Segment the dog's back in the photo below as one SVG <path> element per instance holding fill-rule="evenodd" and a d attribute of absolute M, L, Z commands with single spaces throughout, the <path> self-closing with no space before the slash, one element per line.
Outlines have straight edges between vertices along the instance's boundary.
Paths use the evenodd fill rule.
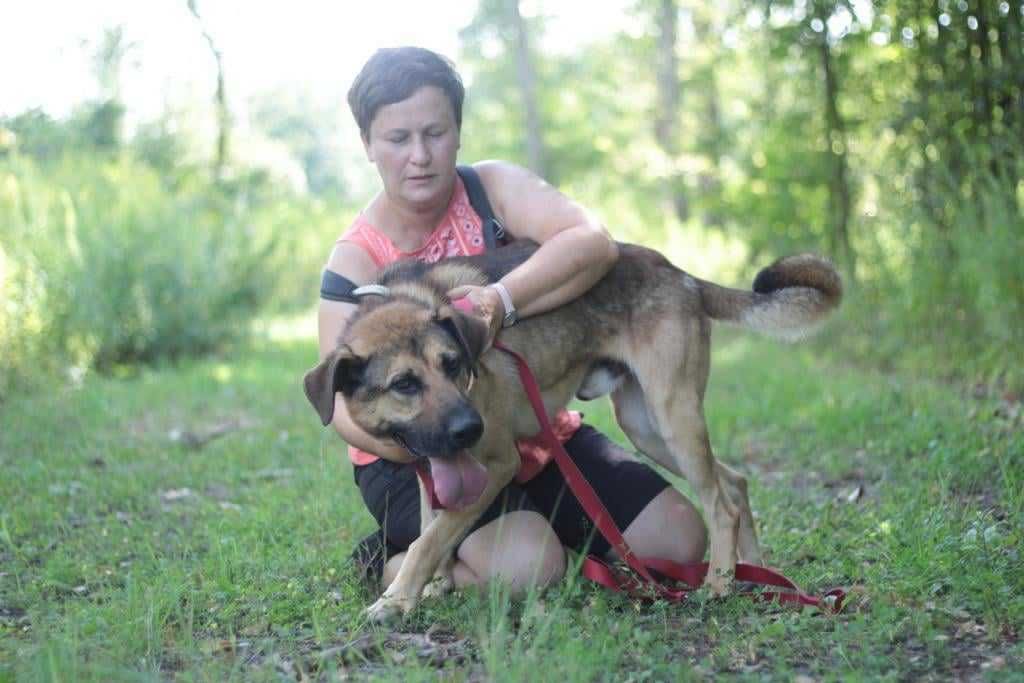
<path fill-rule="evenodd" d="M 538 321 L 523 320 L 517 327 L 547 329 L 559 318 L 558 328 L 569 332 L 573 346 L 582 355 L 601 355 L 608 340 L 625 330 L 647 329 L 668 317 L 706 318 L 737 324 L 774 337 L 795 341 L 813 332 L 842 299 L 842 283 L 830 261 L 808 254 L 786 257 L 759 272 L 750 291 L 730 288 L 691 276 L 673 265 L 659 252 L 632 244 L 618 243 L 620 255 L 615 265 L 596 285 L 578 299 L 539 317 Z M 382 272 L 380 283 L 393 287 L 429 283 L 435 296 L 442 297 L 448 291 L 464 284 L 484 285 L 496 281 L 528 259 L 539 247 L 533 242 L 523 240 L 477 256 L 454 258 L 434 264 L 401 261 Z M 518 335 L 513 327 L 502 334 L 513 343 Z"/>

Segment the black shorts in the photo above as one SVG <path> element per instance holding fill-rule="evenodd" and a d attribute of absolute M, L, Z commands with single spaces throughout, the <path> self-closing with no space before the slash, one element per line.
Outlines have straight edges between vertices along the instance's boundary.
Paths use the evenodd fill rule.
<path fill-rule="evenodd" d="M 584 424 L 565 444 L 565 449 L 594 489 L 620 529 L 624 531 L 639 514 L 669 483 L 650 467 L 637 461 L 633 456 L 592 427 Z M 592 523 L 567 485 L 558 467 L 552 462 L 534 478 L 523 484 L 510 483 L 475 524 L 472 532 L 495 520 L 505 512 L 515 510 L 536 511 L 547 519 L 563 545 L 578 551 L 604 555 L 611 547 L 594 528 Z M 413 467 L 380 459 L 368 465 L 355 467 L 354 476 L 367 507 L 382 528 L 390 547 L 405 550 L 420 534 L 420 499 L 416 473 Z"/>

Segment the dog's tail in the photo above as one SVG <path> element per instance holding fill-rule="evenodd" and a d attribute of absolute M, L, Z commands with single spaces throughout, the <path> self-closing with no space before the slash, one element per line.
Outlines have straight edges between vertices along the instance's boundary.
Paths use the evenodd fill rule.
<path fill-rule="evenodd" d="M 703 308 L 712 319 L 738 324 L 773 337 L 789 341 L 798 340 L 812 334 L 839 303 L 842 297 L 842 281 L 832 262 L 811 254 L 802 254 L 783 258 L 758 273 L 753 283 L 752 292 L 723 287 L 707 281 L 699 281 Z"/>

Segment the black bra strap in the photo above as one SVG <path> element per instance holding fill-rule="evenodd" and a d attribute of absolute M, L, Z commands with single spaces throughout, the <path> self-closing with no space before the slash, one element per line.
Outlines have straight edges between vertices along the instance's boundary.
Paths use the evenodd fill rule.
<path fill-rule="evenodd" d="M 504 245 L 507 241 L 504 227 L 500 221 L 495 215 L 478 174 L 472 166 L 466 165 L 458 165 L 457 171 L 464 183 L 471 206 L 481 219 L 484 240 L 487 249 L 490 250 Z"/>
<path fill-rule="evenodd" d="M 322 275 L 320 294 L 321 298 L 328 300 L 356 304 L 359 300 L 351 294 L 356 289 L 357 285 L 347 278 L 325 268 Z"/>

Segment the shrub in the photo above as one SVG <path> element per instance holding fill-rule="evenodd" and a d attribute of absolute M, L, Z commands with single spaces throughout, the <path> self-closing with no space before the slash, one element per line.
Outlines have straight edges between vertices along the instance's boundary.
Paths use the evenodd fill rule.
<path fill-rule="evenodd" d="M 920 217 L 899 233 L 900 255 L 878 251 L 873 257 L 878 263 L 889 257 L 888 266 L 878 268 L 854 290 L 830 338 L 842 351 L 888 367 L 914 371 L 925 375 L 1000 383 L 1024 389 L 1024 373 L 1017 358 L 1024 343 L 1024 198 L 1012 179 L 990 175 L 979 183 L 973 197 L 964 197 L 950 209 L 948 225 L 942 230 Z M 915 216 L 912 208 L 904 215 Z"/>
<path fill-rule="evenodd" d="M 16 155 L 0 162 L 0 292 L 5 306 L 0 312 L 0 387 L 36 368 L 71 366 L 100 368 L 211 351 L 245 334 L 252 317 L 272 291 L 277 274 L 268 266 L 276 246 L 272 234 L 256 231 L 250 216 L 251 202 L 243 189 L 220 190 L 202 182 L 182 183 L 172 191 L 152 169 L 126 156 L 108 159 L 70 155 L 44 166 Z"/>

